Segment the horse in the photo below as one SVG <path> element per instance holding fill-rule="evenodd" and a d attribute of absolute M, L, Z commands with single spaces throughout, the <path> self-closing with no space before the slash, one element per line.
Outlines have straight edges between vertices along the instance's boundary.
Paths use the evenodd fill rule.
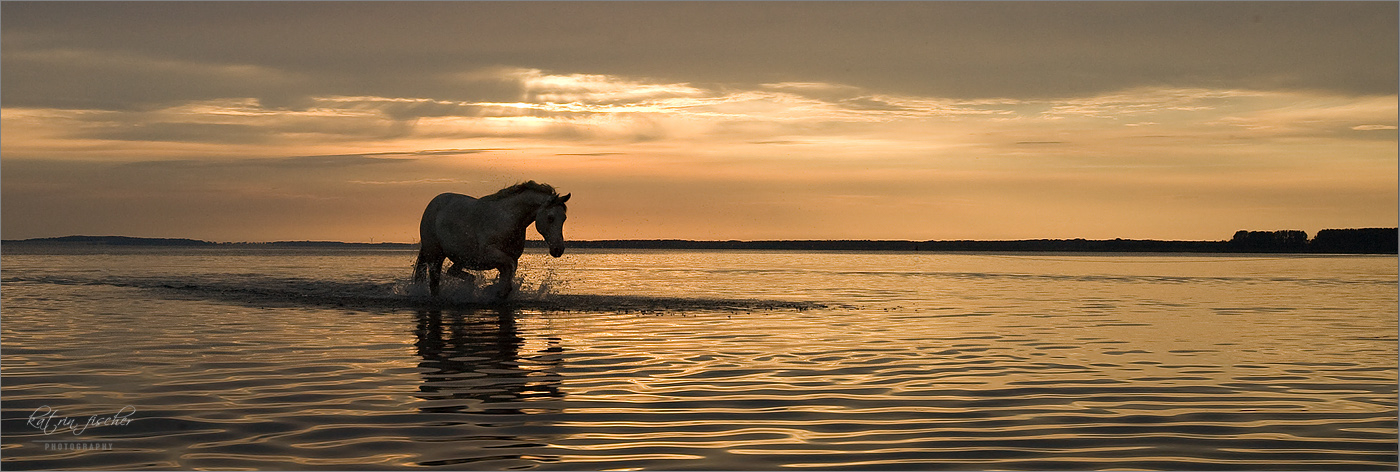
<path fill-rule="evenodd" d="M 559 258 L 565 250 L 562 228 L 571 194 L 560 195 L 549 185 L 528 181 L 502 189 L 493 194 L 479 198 L 453 193 L 441 193 L 428 203 L 420 223 L 420 251 L 415 262 L 414 283 L 420 284 L 427 279 L 432 297 L 438 296 L 443 263 L 446 258 L 453 262 L 446 275 L 474 282 L 474 277 L 463 270 L 499 270 L 499 276 L 494 288 L 496 298 L 502 300 L 510 295 L 519 258 L 523 252 L 527 228 L 532 223 L 548 245 L 551 256 Z"/>

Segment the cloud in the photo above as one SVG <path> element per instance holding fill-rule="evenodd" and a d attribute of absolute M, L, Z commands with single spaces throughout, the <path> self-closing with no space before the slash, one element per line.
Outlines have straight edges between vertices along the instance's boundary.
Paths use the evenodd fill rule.
<path fill-rule="evenodd" d="M 66 139 L 256 146 L 282 146 L 320 142 L 350 143 L 402 139 L 534 138 L 569 141 L 596 140 L 627 142 L 652 141 L 665 137 L 693 137 L 714 133 L 728 123 L 761 122 L 800 127 L 805 123 L 840 122 L 857 123 L 928 117 L 1011 113 L 992 104 L 870 94 L 851 86 L 807 84 L 802 91 L 820 87 L 847 92 L 826 99 L 783 91 L 794 86 L 762 87 L 758 89 L 702 88 L 686 84 L 654 84 L 631 78 L 596 75 L 546 74 L 539 71 L 494 68 L 478 72 L 477 78 L 494 74 L 498 80 L 518 80 L 522 93 L 512 101 L 459 101 L 428 97 L 320 96 L 306 98 L 304 106 L 293 108 L 270 105 L 255 97 L 231 97 L 174 103 L 167 106 L 134 110 L 8 108 L 6 122 L 47 128 L 52 135 Z"/>
<path fill-rule="evenodd" d="M 686 84 L 648 83 L 599 74 L 549 74 L 534 69 L 516 71 L 513 75 L 522 83 L 525 93 L 524 100 L 528 102 L 545 103 L 614 104 L 653 103 L 673 98 L 704 97 L 710 93 Z"/>
<path fill-rule="evenodd" d="M 843 93 L 803 84 L 846 84 L 878 95 L 1037 100 L 1092 96 L 1135 88 L 1305 90 L 1347 95 L 1393 94 L 1397 59 L 1396 4 L 1386 2 L 1052 3 L 890 2 L 603 4 L 514 3 L 186 4 L 16 2 L 3 5 L 3 106 L 128 110 L 228 97 L 254 97 L 271 106 L 296 108 L 316 96 L 424 97 L 465 102 L 549 101 L 606 104 L 618 93 L 609 77 L 635 77 L 630 90 L 650 98 L 689 98 L 717 83 L 755 90 L 764 84 L 786 84 L 780 91 L 807 95 Z M 478 74 L 488 68 L 517 71 L 552 71 L 502 80 L 501 74 Z"/>
<path fill-rule="evenodd" d="M 466 142 L 485 147 L 562 146 L 650 143 L 769 143 L 823 145 L 831 149 L 938 149 L 977 144 L 967 133 L 986 135 L 985 143 L 1064 143 L 1066 132 L 1104 134 L 1103 126 L 1167 128 L 1153 135 L 1246 138 L 1290 135 L 1330 135 L 1346 129 L 1365 130 L 1394 119 L 1394 96 L 1351 97 L 1311 93 L 1224 89 L 1137 88 L 1092 96 L 1049 100 L 985 99 L 974 100 L 883 94 L 851 85 L 815 82 L 762 84 L 752 88 L 649 82 L 643 79 L 592 74 L 551 74 L 536 70 L 486 67 L 471 74 L 470 80 L 516 81 L 520 92 L 509 101 L 460 101 L 433 97 L 315 96 L 298 108 L 272 106 L 250 97 L 203 100 L 133 111 L 9 108 L 1 111 L 6 129 L 24 129 L 18 145 L 7 144 L 7 151 L 69 146 L 76 141 L 88 142 L 88 150 L 101 150 L 101 142 L 177 143 L 167 151 L 175 157 L 202 145 L 209 153 L 224 154 L 234 151 L 271 158 L 285 152 L 280 149 L 312 146 L 329 150 L 322 154 L 366 155 L 362 148 L 451 147 Z"/>
<path fill-rule="evenodd" d="M 1045 101 L 1049 106 L 1043 114 L 1050 117 L 1077 116 L 1107 118 L 1121 118 L 1136 115 L 1177 111 L 1188 112 L 1210 110 L 1222 102 L 1236 99 L 1264 96 L 1261 92 L 1244 90 L 1183 89 L 1168 88 L 1139 88 L 1098 95 L 1090 97 Z"/>
<path fill-rule="evenodd" d="M 1395 95 L 1364 96 L 1360 97 L 1328 96 L 1271 92 L 1243 102 L 1220 114 L 1220 119 L 1203 123 L 1210 127 L 1232 131 L 1247 130 L 1256 136 L 1273 138 L 1296 137 L 1306 137 L 1352 135 L 1347 131 L 1366 126 L 1395 126 L 1397 103 Z"/>
<path fill-rule="evenodd" d="M 128 123 L 114 123 L 75 134 L 76 137 L 99 140 L 188 142 L 216 144 L 223 143 L 256 144 L 269 142 L 272 136 L 262 127 L 246 124 L 157 122 L 132 122 Z"/>
<path fill-rule="evenodd" d="M 348 183 L 371 185 L 410 185 L 433 184 L 447 184 L 466 183 L 471 181 L 461 179 L 445 178 L 426 178 L 422 179 L 400 180 L 349 180 Z"/>
<path fill-rule="evenodd" d="M 495 151 L 491 149 L 451 149 L 445 150 L 396 151 L 349 154 L 315 155 L 256 158 L 215 158 L 146 160 L 126 162 L 101 162 L 101 166 L 110 166 L 114 172 L 134 172 L 141 175 L 160 176 L 176 179 L 197 177 L 201 179 L 219 179 L 219 172 L 242 172 L 241 176 L 254 175 L 271 176 L 271 173 L 290 172 L 294 175 L 317 175 L 324 172 L 361 168 L 368 166 L 407 165 L 425 158 L 433 158 L 469 155 Z M 423 178 L 412 181 L 427 182 Z M 443 182 L 454 182 L 458 180 L 452 179 Z M 370 180 L 357 181 L 364 183 Z"/>
<path fill-rule="evenodd" d="M 3 2 L 0 36 L 6 234 L 59 235 L 89 221 L 116 232 L 152 227 L 148 235 L 229 239 L 349 238 L 363 227 L 387 228 L 379 239 L 409 240 L 426 197 L 441 191 L 487 193 L 515 181 L 536 178 L 576 190 L 579 228 L 601 238 L 644 232 L 646 237 L 960 237 L 1053 237 L 1066 221 L 1099 226 L 1106 237 L 1128 237 L 1141 226 L 1218 238 L 1267 205 L 1271 221 L 1353 215 L 1352 221 L 1394 223 L 1397 34 L 1394 2 L 1021 2 L 607 3 L 419 2 L 281 3 Z M 1210 231 L 1193 214 L 1208 213 L 1229 227 Z M 1199 193 L 1219 198 L 1189 201 L 1176 198 Z"/>
<path fill-rule="evenodd" d="M 369 153 L 365 154 L 357 154 L 302 156 L 279 158 L 251 159 L 222 161 L 202 161 L 201 164 L 212 166 L 249 166 L 295 170 L 312 170 L 336 167 L 395 164 L 407 163 L 416 159 L 403 154 L 393 153 Z"/>
<path fill-rule="evenodd" d="M 1369 125 L 1358 125 L 1351 128 L 1352 130 L 1363 131 L 1388 130 L 1396 130 L 1398 126 L 1392 125 L 1378 125 L 1373 124 Z"/>
<path fill-rule="evenodd" d="M 441 156 L 455 156 L 477 154 L 495 151 L 502 151 L 506 149 L 435 149 L 433 150 L 403 151 L 392 151 L 334 155 L 330 156 L 315 156 L 318 157 L 351 157 L 374 158 L 387 157 L 400 159 L 405 158 L 430 157 Z"/>
<path fill-rule="evenodd" d="M 315 80 L 297 73 L 252 63 L 213 62 L 154 56 L 140 52 L 112 50 L 91 45 L 84 47 L 62 47 L 35 49 L 5 47 L 3 78 L 5 83 L 4 106 L 115 110 L 130 111 L 196 100 L 210 100 L 231 97 L 265 97 L 298 95 L 296 89 Z"/>

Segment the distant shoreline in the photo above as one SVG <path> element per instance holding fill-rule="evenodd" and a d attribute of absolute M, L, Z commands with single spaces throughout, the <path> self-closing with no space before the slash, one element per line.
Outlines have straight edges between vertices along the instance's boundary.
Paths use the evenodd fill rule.
<path fill-rule="evenodd" d="M 1211 241 L 1046 239 L 1016 240 L 796 240 L 716 241 L 671 239 L 651 240 L 591 240 L 569 241 L 569 247 L 607 249 L 754 250 L 877 251 L 936 252 L 1122 252 L 1197 253 L 1397 254 L 1397 228 L 1392 228 L 1324 229 L 1310 240 L 1302 231 L 1276 231 L 1270 232 L 1240 231 L 1230 240 Z M 41 246 L 184 247 L 279 248 L 351 248 L 416 249 L 417 243 L 362 243 L 327 241 L 281 241 L 261 243 L 239 242 L 217 242 L 180 238 L 146 238 L 119 236 L 67 236 L 63 237 L 0 241 L 0 245 Z M 543 241 L 528 240 L 527 247 L 543 247 Z"/>

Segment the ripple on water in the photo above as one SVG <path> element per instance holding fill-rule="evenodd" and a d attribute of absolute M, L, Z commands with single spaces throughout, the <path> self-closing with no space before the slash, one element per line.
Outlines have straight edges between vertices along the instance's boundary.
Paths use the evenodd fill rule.
<path fill-rule="evenodd" d="M 1334 282 L 1332 275 L 1290 277 L 1229 274 L 1073 273 L 1072 268 L 990 267 L 984 258 L 943 269 L 880 268 L 905 259 L 877 258 L 864 270 L 832 270 L 850 260 L 746 259 L 660 261 L 643 257 L 642 263 L 609 255 L 558 272 L 650 288 L 645 294 L 559 293 L 486 309 L 469 303 L 418 304 L 393 291 L 402 261 L 389 260 L 371 282 L 317 279 L 316 272 L 266 274 L 235 257 L 210 258 L 240 276 L 226 279 L 200 272 L 177 281 L 159 270 L 124 277 L 57 270 L 18 276 L 6 255 L 3 458 L 5 469 L 69 468 L 458 469 L 1107 469 L 1394 469 L 1396 464 L 1394 285 Z M 25 423 L 35 408 L 46 405 L 78 418 L 134 404 L 138 420 L 85 433 L 114 443 L 112 451 L 48 451 L 33 442 L 48 437 Z M 713 295 L 743 285 L 754 298 L 694 297 L 663 288 L 676 276 Z M 315 263 L 369 267 L 377 259 L 358 257 Z M 646 266 L 680 267 L 648 282 Z M 588 271 L 603 262 L 617 264 L 617 271 Z M 727 264 L 724 282 L 704 285 Z M 778 260 L 794 267 L 764 268 Z"/>

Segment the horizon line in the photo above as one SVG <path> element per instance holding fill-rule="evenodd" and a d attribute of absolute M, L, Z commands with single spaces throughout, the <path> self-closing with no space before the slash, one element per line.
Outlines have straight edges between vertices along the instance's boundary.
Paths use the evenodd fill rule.
<path fill-rule="evenodd" d="M 568 240 L 573 243 L 626 242 L 733 243 L 776 243 L 791 242 L 796 243 L 819 242 L 922 243 L 953 242 L 1012 242 L 1035 241 L 1093 241 L 1097 242 L 1118 241 L 1149 242 L 1227 242 L 1231 239 L 1177 239 L 1125 238 L 1095 239 L 1076 237 L 1070 238 L 976 239 L 854 239 L 850 238 L 834 239 L 698 239 L 672 238 L 617 238 Z M 369 242 L 329 240 L 291 239 L 267 241 L 213 241 L 193 238 L 110 235 L 67 235 L 63 236 L 16 239 L 0 239 L 0 243 L 51 242 L 77 242 L 85 239 L 89 240 L 110 239 L 155 242 L 161 241 L 227 245 L 290 244 L 288 243 L 367 245 L 417 245 L 421 242 L 399 242 L 395 241 Z M 1359 230 L 1387 230 L 1400 232 L 1400 227 L 1364 227 L 1360 228 L 1326 228 L 1318 231 Z M 1257 233 L 1273 233 L 1281 231 L 1302 231 L 1298 230 L 1238 230 Z M 542 239 L 526 239 L 527 243 L 543 243 Z"/>

